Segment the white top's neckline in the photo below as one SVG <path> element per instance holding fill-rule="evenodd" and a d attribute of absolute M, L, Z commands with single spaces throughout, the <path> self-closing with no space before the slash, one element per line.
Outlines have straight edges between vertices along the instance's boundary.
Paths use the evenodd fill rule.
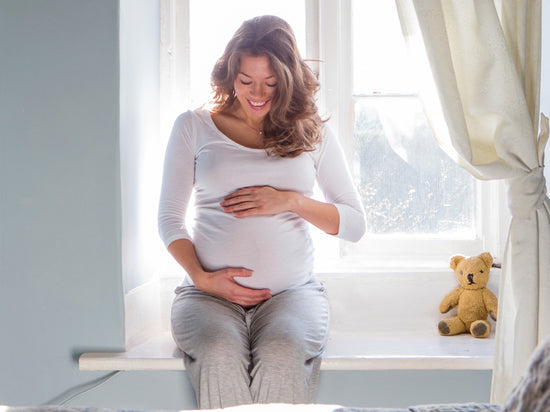
<path fill-rule="evenodd" d="M 264 148 L 252 148 L 241 144 L 230 138 L 221 131 L 216 125 L 212 118 L 212 113 L 204 108 L 199 109 L 201 115 L 205 118 L 210 126 L 225 140 L 241 149 L 253 152 L 261 153 L 260 152 L 266 153 Z"/>

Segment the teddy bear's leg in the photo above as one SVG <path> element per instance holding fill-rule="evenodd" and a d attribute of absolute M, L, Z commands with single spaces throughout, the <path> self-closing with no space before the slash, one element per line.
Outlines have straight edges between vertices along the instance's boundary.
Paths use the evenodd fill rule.
<path fill-rule="evenodd" d="M 439 321 L 438 327 L 440 335 L 447 336 L 454 335 L 466 332 L 467 330 L 464 324 L 458 317 L 459 316 L 455 316 L 450 318 Z"/>
<path fill-rule="evenodd" d="M 491 330 L 491 325 L 488 321 L 482 320 L 477 320 L 472 323 L 470 327 L 470 331 L 471 335 L 477 338 L 485 338 L 490 334 Z"/>

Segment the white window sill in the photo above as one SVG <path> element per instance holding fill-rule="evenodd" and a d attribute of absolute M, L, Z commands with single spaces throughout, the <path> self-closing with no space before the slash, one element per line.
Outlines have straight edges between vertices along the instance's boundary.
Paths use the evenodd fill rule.
<path fill-rule="evenodd" d="M 397 273 L 383 272 L 358 275 L 336 275 L 325 274 L 317 276 L 326 284 L 331 306 L 331 336 L 320 367 L 324 370 L 426 370 L 434 369 L 463 370 L 491 370 L 493 366 L 494 350 L 494 324 L 491 320 L 493 330 L 487 339 L 477 339 L 468 334 L 447 337 L 439 336 L 436 323 L 452 314 L 441 315 L 438 311 L 439 303 L 446 294 L 457 286 L 456 278 L 450 269 L 415 273 Z M 113 353 L 83 353 L 79 360 L 80 370 L 185 370 L 183 358 L 173 341 L 169 329 L 165 328 L 140 344 L 128 345 L 128 351 Z M 489 288 L 498 295 L 499 270 L 493 268 Z M 168 306 L 171 299 L 165 299 Z"/>
<path fill-rule="evenodd" d="M 431 370 L 435 369 L 458 370 L 492 370 L 493 361 L 494 336 L 484 339 L 476 339 L 468 335 L 462 335 L 451 337 L 443 337 L 436 334 L 429 335 L 420 333 L 414 334 L 408 333 L 401 336 L 395 335 L 389 336 L 360 334 L 344 336 L 331 336 L 321 364 L 321 370 Z M 165 333 L 125 352 L 84 353 L 80 356 L 79 365 L 80 370 L 185 370 L 182 354 L 176 347 L 169 333 Z"/>

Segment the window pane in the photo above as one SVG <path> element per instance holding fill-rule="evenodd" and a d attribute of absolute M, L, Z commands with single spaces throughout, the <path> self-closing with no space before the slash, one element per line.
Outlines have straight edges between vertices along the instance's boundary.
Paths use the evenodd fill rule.
<path fill-rule="evenodd" d="M 414 92 L 414 85 L 411 81 L 411 77 L 415 74 L 410 72 L 411 65 L 407 63 L 407 55 L 396 7 L 395 2 L 386 0 L 354 0 L 352 4 L 353 48 L 354 94 L 391 93 L 407 93 Z"/>
<path fill-rule="evenodd" d="M 476 187 L 474 178 L 467 172 L 455 164 L 438 146 L 427 123 L 420 104 L 416 98 L 406 97 L 373 97 L 361 99 L 355 106 L 354 154 L 354 166 L 357 184 L 367 214 L 368 234 L 415 234 L 467 239 L 475 236 Z"/>
<path fill-rule="evenodd" d="M 210 76 L 214 63 L 221 55 L 227 43 L 243 21 L 255 16 L 269 14 L 278 16 L 284 19 L 291 25 L 297 39 L 301 54 L 305 57 L 305 0 L 279 0 L 275 1 L 255 0 L 241 0 L 237 1 L 217 0 L 190 0 L 190 13 L 192 17 L 190 23 L 190 52 L 191 70 L 190 77 L 192 100 L 192 107 L 199 106 L 210 99 Z"/>

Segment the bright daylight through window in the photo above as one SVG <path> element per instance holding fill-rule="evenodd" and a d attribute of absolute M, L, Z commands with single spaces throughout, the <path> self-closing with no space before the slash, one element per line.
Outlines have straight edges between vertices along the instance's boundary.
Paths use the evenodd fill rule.
<path fill-rule="evenodd" d="M 488 198 L 484 185 L 454 163 L 437 145 L 417 95 L 415 76 L 411 69 L 395 3 L 387 0 L 350 0 L 341 2 L 348 5 L 335 14 L 327 10 L 337 2 L 284 0 L 272 1 L 242 0 L 235 2 L 220 0 L 188 0 L 181 2 L 187 10 L 177 12 L 175 16 L 187 14 L 189 18 L 177 24 L 177 30 L 163 38 L 166 57 L 164 75 L 163 137 L 167 138 L 173 119 L 184 110 L 195 108 L 209 99 L 209 75 L 216 58 L 222 54 L 225 42 L 245 19 L 261 14 L 276 14 L 287 20 L 294 29 L 302 54 L 320 73 L 321 88 L 325 91 L 320 102 L 321 113 L 337 120 L 336 131 L 348 155 L 348 161 L 366 210 L 368 231 L 361 243 L 351 244 L 316 235 L 317 269 L 331 271 L 324 266 L 353 268 L 393 264 L 404 257 L 409 260 L 400 264 L 409 266 L 412 260 L 419 266 L 434 258 L 440 266 L 448 264 L 448 257 L 455 253 L 472 254 L 497 243 L 482 236 L 488 230 L 481 226 L 483 204 Z M 337 65 L 339 74 L 338 85 L 334 85 L 324 72 Z M 336 27 L 339 35 L 334 37 L 323 32 L 328 27 Z M 325 92 L 338 87 L 337 102 L 329 101 L 335 94 Z M 344 56 L 340 59 L 326 58 L 332 54 Z M 165 0 L 174 9 L 175 0 Z M 340 44 L 350 38 L 352 44 Z"/>
<path fill-rule="evenodd" d="M 350 61 L 352 75 L 351 100 L 352 113 L 341 113 L 340 117 L 353 119 L 353 170 L 357 185 L 366 210 L 368 226 L 367 234 L 360 245 L 343 245 L 342 252 L 344 256 L 362 256 L 366 254 L 376 258 L 392 258 L 397 248 L 401 256 L 425 255 L 419 259 L 440 257 L 444 259 L 469 243 L 478 248 L 482 230 L 477 212 L 480 205 L 479 184 L 469 173 L 458 166 L 437 145 L 418 97 L 418 82 L 410 62 L 394 2 L 353 0 L 351 6 L 352 43 Z M 425 256 L 427 250 L 432 250 L 433 256 Z"/>

